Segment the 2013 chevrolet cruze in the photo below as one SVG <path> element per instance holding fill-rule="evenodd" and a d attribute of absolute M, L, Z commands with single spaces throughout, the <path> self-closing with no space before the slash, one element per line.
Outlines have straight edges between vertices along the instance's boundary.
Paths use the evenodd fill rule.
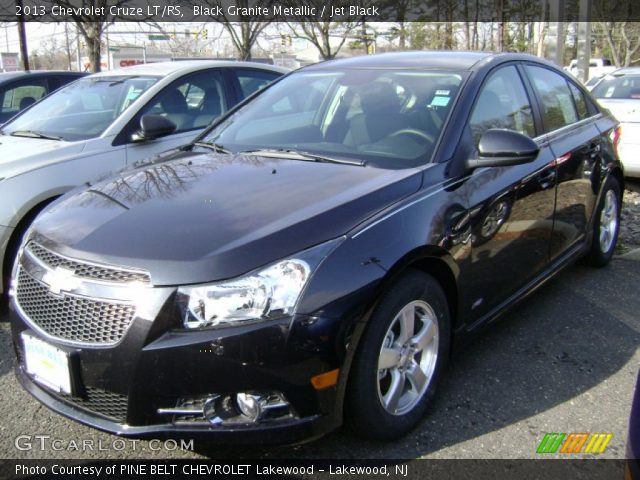
<path fill-rule="evenodd" d="M 559 69 L 530 55 L 420 52 L 378 55 L 321 63 L 289 74 L 220 119 L 193 143 L 151 159 L 145 165 L 63 197 L 40 215 L 22 243 L 12 282 L 14 342 L 19 361 L 18 375 L 26 390 L 53 410 L 97 428 L 124 435 L 205 434 L 224 443 L 286 443 L 318 436 L 346 422 L 370 438 L 389 439 L 403 434 L 420 422 L 454 347 L 580 256 L 601 267 L 613 254 L 618 232 L 623 173 L 616 151 L 619 134 L 616 119 L 596 104 L 587 91 Z"/>

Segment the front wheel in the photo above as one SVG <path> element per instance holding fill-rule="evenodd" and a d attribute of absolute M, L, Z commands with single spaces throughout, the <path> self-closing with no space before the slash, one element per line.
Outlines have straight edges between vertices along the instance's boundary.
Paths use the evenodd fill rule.
<path fill-rule="evenodd" d="M 437 281 L 428 275 L 417 271 L 411 271 L 389 288 L 374 311 L 362 338 L 352 367 L 347 395 L 346 421 L 362 436 L 382 440 L 389 440 L 405 434 L 415 426 L 424 414 L 447 362 L 450 340 L 450 321 L 447 301 L 445 295 Z"/>
<path fill-rule="evenodd" d="M 621 192 L 619 183 L 614 177 L 609 177 L 606 182 L 599 202 L 596 210 L 594 219 L 592 243 L 591 248 L 585 259 L 594 267 L 601 267 L 607 264 L 611 259 L 614 252 L 618 237 L 620 221 L 621 199 Z"/>

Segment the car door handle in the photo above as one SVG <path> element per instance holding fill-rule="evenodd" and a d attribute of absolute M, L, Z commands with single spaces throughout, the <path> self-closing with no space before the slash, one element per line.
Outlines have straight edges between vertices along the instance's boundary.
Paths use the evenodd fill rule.
<path fill-rule="evenodd" d="M 538 182 L 542 189 L 548 189 L 554 186 L 556 178 L 556 170 L 549 170 L 542 173 L 538 176 Z"/>

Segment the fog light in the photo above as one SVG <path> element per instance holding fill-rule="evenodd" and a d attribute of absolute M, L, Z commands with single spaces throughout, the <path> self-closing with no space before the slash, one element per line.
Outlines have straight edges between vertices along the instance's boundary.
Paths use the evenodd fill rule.
<path fill-rule="evenodd" d="M 252 421 L 256 421 L 260 417 L 262 413 L 262 407 L 260 403 L 259 398 L 253 395 L 245 393 L 238 393 L 236 396 L 236 404 L 240 412 L 246 417 Z"/>

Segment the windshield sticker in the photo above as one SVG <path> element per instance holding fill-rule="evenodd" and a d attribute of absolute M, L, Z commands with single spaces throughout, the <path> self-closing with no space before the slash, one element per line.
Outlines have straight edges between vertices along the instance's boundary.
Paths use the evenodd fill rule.
<path fill-rule="evenodd" d="M 133 88 L 128 92 L 126 100 L 131 101 L 136 99 L 143 91 L 142 89 L 137 89 Z"/>
<path fill-rule="evenodd" d="M 435 93 L 436 96 L 440 95 L 444 96 L 448 96 L 450 95 L 450 91 L 448 90 L 437 90 Z"/>
<path fill-rule="evenodd" d="M 614 92 L 615 88 L 614 86 L 610 86 L 606 92 L 605 95 L 606 98 L 608 98 L 612 96 Z"/>
<path fill-rule="evenodd" d="M 441 106 L 443 107 L 448 105 L 450 98 L 445 96 L 434 96 L 430 105 L 433 106 Z"/>

